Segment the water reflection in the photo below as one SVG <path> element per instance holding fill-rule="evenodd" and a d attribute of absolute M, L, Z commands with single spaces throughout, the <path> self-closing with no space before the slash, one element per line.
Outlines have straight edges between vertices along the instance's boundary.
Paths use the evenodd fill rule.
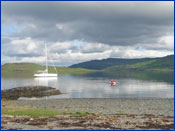
<path fill-rule="evenodd" d="M 52 85 L 53 86 L 59 88 L 55 85 L 57 85 L 57 77 L 37 77 L 35 78 L 34 79 L 35 82 L 34 83 L 41 86 L 41 85 L 44 86 L 50 86 L 50 82 Z"/>
<path fill-rule="evenodd" d="M 110 79 L 111 78 L 97 77 L 88 77 L 68 76 L 60 76 L 56 79 L 50 78 L 49 79 L 43 78 L 20 79 L 14 78 L 12 79 L 2 78 L 1 88 L 3 89 L 7 89 L 16 87 L 30 85 L 41 85 L 54 87 L 58 89 L 63 93 L 65 93 L 65 94 L 53 96 L 48 97 L 48 99 L 67 98 L 143 98 L 147 97 L 168 98 L 174 98 L 174 85 L 169 83 L 163 82 L 154 81 L 150 81 L 134 79 L 126 79 L 118 78 L 117 81 L 117 85 L 115 86 L 111 86 Z M 44 99 L 46 98 L 42 98 L 40 99 Z"/>

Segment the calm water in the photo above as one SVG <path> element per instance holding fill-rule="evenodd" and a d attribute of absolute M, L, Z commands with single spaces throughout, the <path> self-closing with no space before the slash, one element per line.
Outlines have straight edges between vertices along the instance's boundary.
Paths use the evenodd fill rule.
<path fill-rule="evenodd" d="M 2 76 L 1 83 L 1 89 L 8 89 L 16 87 L 32 85 L 42 85 L 54 87 L 60 90 L 64 94 L 53 96 L 38 99 L 48 99 L 67 98 L 151 98 L 155 97 L 158 98 L 174 98 L 174 85 L 169 83 L 164 82 L 150 81 L 134 79 L 117 79 L 117 83 L 118 82 L 116 86 L 111 86 L 109 81 L 111 80 L 108 78 L 96 77 L 92 77 L 64 76 L 60 76 L 56 79 L 50 78 L 51 79 L 37 78 L 3 78 Z M 26 98 L 21 98 L 24 99 Z M 36 98 L 31 98 L 34 99 Z"/>

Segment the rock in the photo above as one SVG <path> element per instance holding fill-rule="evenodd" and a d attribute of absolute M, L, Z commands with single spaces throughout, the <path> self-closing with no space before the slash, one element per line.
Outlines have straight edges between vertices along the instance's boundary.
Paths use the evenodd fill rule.
<path fill-rule="evenodd" d="M 50 87 L 44 86 L 26 86 L 24 87 L 19 87 L 6 90 L 1 90 L 1 99 L 7 99 L 14 100 L 19 98 L 20 97 L 42 97 L 46 96 L 55 95 L 61 94 L 61 93 L 58 89 Z"/>
<path fill-rule="evenodd" d="M 30 121 L 33 121 L 35 119 L 31 118 L 30 117 Z"/>

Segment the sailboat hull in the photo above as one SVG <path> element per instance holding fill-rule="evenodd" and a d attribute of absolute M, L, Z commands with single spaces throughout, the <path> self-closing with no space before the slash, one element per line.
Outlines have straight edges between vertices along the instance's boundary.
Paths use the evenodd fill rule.
<path fill-rule="evenodd" d="M 34 74 L 34 77 L 57 77 L 57 74 L 51 73 L 43 73 L 39 74 Z"/>

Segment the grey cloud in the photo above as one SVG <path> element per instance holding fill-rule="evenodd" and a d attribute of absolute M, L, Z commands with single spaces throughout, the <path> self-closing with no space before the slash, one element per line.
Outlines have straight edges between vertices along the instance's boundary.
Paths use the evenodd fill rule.
<path fill-rule="evenodd" d="M 81 47 L 80 51 L 83 53 L 101 53 L 109 49 L 109 46 L 99 43 L 91 43 L 87 44 L 82 47 Z"/>
<path fill-rule="evenodd" d="M 104 52 L 104 49 L 96 49 L 98 50 L 94 49 L 90 49 L 92 50 L 83 50 L 80 52 L 85 53 L 97 53 Z"/>
<path fill-rule="evenodd" d="M 53 49 L 48 52 L 52 53 L 63 54 L 67 53 L 67 49 Z"/>
<path fill-rule="evenodd" d="M 15 57 L 13 56 L 18 57 L 34 57 L 43 56 L 41 54 L 35 53 L 21 53 L 13 52 L 9 52 L 5 54 L 6 56 Z"/>
<path fill-rule="evenodd" d="M 156 41 L 156 38 L 161 36 L 168 32 L 172 33 L 173 31 L 174 14 L 173 13 L 173 2 L 2 2 L 2 17 L 3 21 L 7 21 L 7 23 L 11 21 L 15 22 L 24 26 L 28 23 L 32 23 L 36 25 L 37 29 L 27 27 L 22 30 L 22 32 L 16 33 L 14 35 L 19 37 L 30 37 L 36 39 L 51 41 L 59 41 L 76 40 L 74 39 L 82 40 L 88 42 L 99 42 L 107 44 L 116 45 L 131 45 L 145 42 L 146 43 L 152 43 Z M 56 24 L 61 24 L 65 27 L 62 30 L 56 29 Z"/>

